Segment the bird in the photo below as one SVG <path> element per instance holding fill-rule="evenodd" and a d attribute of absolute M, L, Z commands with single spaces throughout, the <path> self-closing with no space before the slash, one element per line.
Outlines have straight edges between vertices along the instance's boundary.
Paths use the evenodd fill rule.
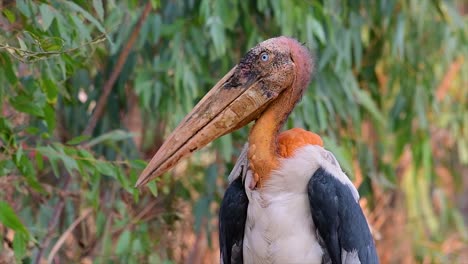
<path fill-rule="evenodd" d="M 224 264 L 241 263 L 379 263 L 374 241 L 368 223 L 358 202 L 359 193 L 342 169 L 334 155 L 324 147 L 322 139 L 315 133 L 299 128 L 295 128 L 281 132 L 283 125 L 309 85 L 314 71 L 314 60 L 310 50 L 294 38 L 281 36 L 262 41 L 247 52 L 241 59 L 198 103 L 169 136 L 150 161 L 137 180 L 136 187 L 140 187 L 171 169 L 181 160 L 216 139 L 254 122 L 245 145 L 229 177 L 229 183 L 220 206 L 219 221 L 220 262 Z"/>

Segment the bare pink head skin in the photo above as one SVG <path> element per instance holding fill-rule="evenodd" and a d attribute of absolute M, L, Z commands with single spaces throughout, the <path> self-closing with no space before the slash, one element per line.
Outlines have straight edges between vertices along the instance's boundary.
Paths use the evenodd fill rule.
<path fill-rule="evenodd" d="M 278 37 L 263 41 L 246 53 L 239 63 L 224 76 L 195 107 L 169 136 L 141 174 L 135 186 L 139 187 L 169 170 L 185 157 L 216 139 L 224 135 L 240 128 L 255 120 L 257 120 L 249 136 L 249 157 L 251 168 L 255 173 L 260 187 L 270 172 L 278 167 L 277 136 L 280 129 L 290 113 L 303 94 L 309 83 L 313 69 L 312 59 L 309 50 L 294 39 L 286 37 Z"/>

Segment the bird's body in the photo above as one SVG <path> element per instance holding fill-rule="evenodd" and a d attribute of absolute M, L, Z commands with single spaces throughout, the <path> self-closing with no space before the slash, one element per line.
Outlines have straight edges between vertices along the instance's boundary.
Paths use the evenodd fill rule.
<path fill-rule="evenodd" d="M 238 185 L 241 181 L 243 189 L 235 189 L 229 188 L 226 194 L 238 197 L 245 193 L 244 203 L 239 203 L 239 199 L 232 200 L 224 199 L 220 214 L 220 229 L 222 233 L 225 228 L 224 222 L 230 222 L 245 218 L 243 227 L 237 230 L 245 234 L 234 241 L 220 234 L 221 252 L 221 258 L 233 260 L 242 258 L 243 262 L 235 261 L 221 261 L 225 263 L 378 263 L 374 246 L 367 224 L 358 204 L 359 194 L 348 178 L 342 171 L 338 163 L 332 154 L 320 146 L 314 145 L 306 145 L 295 150 L 293 156 L 281 159 L 280 168 L 273 172 L 262 188 L 251 189 L 252 171 L 235 169 L 230 177 L 231 185 Z M 340 221 L 342 236 L 325 242 L 321 234 L 327 235 L 327 230 L 321 230 L 315 225 L 314 216 L 320 221 L 324 219 L 331 223 L 335 220 Z M 320 208 L 334 207 L 332 203 L 313 198 L 323 196 L 337 201 L 336 208 L 342 211 L 350 210 L 351 214 L 355 214 L 359 217 L 351 221 L 337 212 L 333 214 L 312 210 L 311 197 Z M 353 235 L 353 231 L 357 232 L 356 241 L 351 241 L 351 247 L 343 247 L 349 242 L 340 240 Z M 312 191 L 317 181 L 323 186 L 330 188 L 329 192 L 325 193 L 320 190 Z M 237 167 L 247 168 L 248 159 L 243 158 L 237 162 Z M 232 210 L 238 213 L 226 217 L 223 211 Z M 228 253 L 229 247 L 238 249 Z M 348 227 L 355 230 L 350 231 Z"/>
<path fill-rule="evenodd" d="M 279 37 L 264 41 L 250 50 L 232 70 L 216 84 L 179 125 L 157 152 L 138 180 L 136 186 L 142 185 L 173 167 L 179 160 L 219 137 L 255 121 L 249 136 L 248 146 L 243 151 L 230 177 L 230 184 L 227 189 L 220 209 L 219 232 L 222 264 L 242 263 L 378 263 L 374 243 L 366 220 L 358 203 L 358 192 L 343 172 L 334 156 L 323 148 L 323 143 L 317 135 L 302 129 L 293 129 L 279 133 L 288 116 L 302 96 L 309 83 L 313 69 L 313 62 L 309 50 L 295 40 L 287 37 Z"/>
<path fill-rule="evenodd" d="M 246 192 L 249 202 L 244 234 L 243 254 L 245 263 L 321 263 L 324 252 L 316 236 L 316 229 L 312 219 L 306 187 L 311 177 L 310 170 L 314 167 L 313 156 L 309 159 L 301 158 L 306 156 L 297 155 L 281 161 L 280 170 L 274 171 L 261 189 L 252 189 L 248 187 L 252 178 L 252 172 L 248 172 L 245 180 Z M 308 146 L 298 150 L 302 154 L 311 154 Z"/>

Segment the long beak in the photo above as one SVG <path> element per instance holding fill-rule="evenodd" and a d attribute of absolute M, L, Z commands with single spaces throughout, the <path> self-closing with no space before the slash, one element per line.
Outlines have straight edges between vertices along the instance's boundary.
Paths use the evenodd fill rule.
<path fill-rule="evenodd" d="M 140 176 L 136 184 L 136 188 L 142 186 L 148 182 L 164 173 L 173 167 L 183 158 L 195 151 L 203 147 L 212 141 L 222 136 L 246 125 L 250 122 L 256 119 L 269 103 L 276 98 L 278 94 L 265 93 L 262 83 L 260 78 L 250 79 L 241 78 L 232 80 L 237 77 L 236 71 L 239 72 L 237 65 L 213 87 L 210 91 L 195 107 L 184 119 L 163 144 L 151 160 Z"/>

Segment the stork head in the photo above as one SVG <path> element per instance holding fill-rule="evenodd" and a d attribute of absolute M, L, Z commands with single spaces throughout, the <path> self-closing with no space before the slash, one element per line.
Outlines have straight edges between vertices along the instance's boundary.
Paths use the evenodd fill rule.
<path fill-rule="evenodd" d="M 295 102 L 302 94 L 309 82 L 313 66 L 309 50 L 294 39 L 285 37 L 278 37 L 261 42 L 247 53 L 234 68 L 229 71 L 209 92 L 182 121 L 179 125 L 171 134 L 154 156 L 137 181 L 136 188 L 143 185 L 167 171 L 179 162 L 182 158 L 203 147 L 213 140 L 244 126 L 259 117 L 265 109 L 287 89 L 293 89 L 291 101 Z"/>

